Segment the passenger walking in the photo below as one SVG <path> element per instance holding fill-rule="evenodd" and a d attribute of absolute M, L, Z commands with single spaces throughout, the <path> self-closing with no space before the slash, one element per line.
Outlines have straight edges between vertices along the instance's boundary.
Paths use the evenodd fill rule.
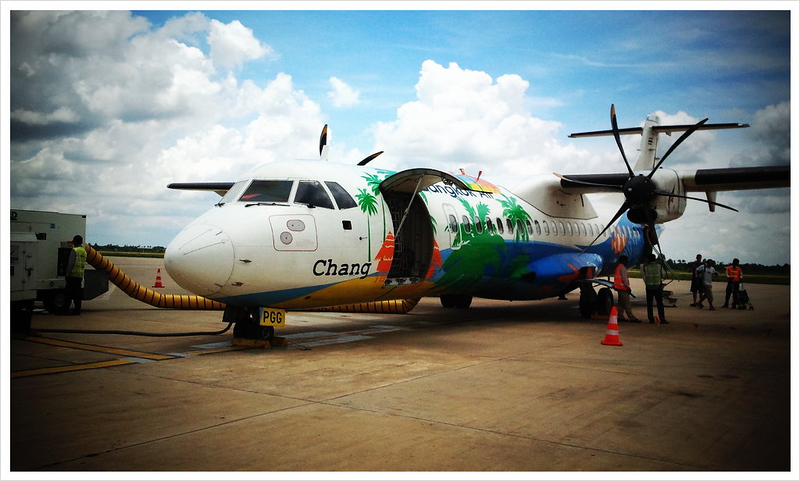
<path fill-rule="evenodd" d="M 718 274 L 714 268 L 716 262 L 711 259 L 708 259 L 705 264 L 700 266 L 697 270 L 702 276 L 703 281 L 701 294 L 696 307 L 703 309 L 703 301 L 707 299 L 709 304 L 709 310 L 715 311 L 713 304 L 712 278 Z"/>

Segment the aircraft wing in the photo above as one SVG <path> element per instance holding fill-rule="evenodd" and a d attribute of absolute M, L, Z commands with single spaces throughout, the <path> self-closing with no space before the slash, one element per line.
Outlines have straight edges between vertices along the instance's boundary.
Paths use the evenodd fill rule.
<path fill-rule="evenodd" d="M 790 165 L 780 166 L 704 169 L 689 171 L 675 172 L 675 176 L 682 182 L 687 192 L 710 192 L 790 187 Z M 621 192 L 623 187 L 630 177 L 628 173 L 611 173 L 607 174 L 589 174 L 559 175 L 561 187 L 567 191 L 581 193 Z M 655 177 L 656 181 L 660 178 L 671 177 L 663 174 Z"/>
<path fill-rule="evenodd" d="M 188 183 L 170 183 L 167 187 L 171 189 L 181 190 L 204 191 L 213 191 L 223 197 L 234 184 L 234 182 L 190 182 Z"/>

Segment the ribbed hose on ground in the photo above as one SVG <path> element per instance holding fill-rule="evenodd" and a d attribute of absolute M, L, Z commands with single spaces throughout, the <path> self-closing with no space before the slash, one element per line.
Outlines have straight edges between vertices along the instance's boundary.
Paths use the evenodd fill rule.
<path fill-rule="evenodd" d="M 106 271 L 109 275 L 109 280 L 129 296 L 135 299 L 155 307 L 176 309 L 199 310 L 224 310 L 226 304 L 195 295 L 184 295 L 162 294 L 145 287 L 134 281 L 100 253 L 89 245 L 85 243 L 84 247 L 87 253 L 87 262 L 96 269 Z M 405 314 L 412 310 L 420 299 L 404 299 L 398 300 L 369 302 L 343 305 L 317 309 L 315 311 L 362 313 L 386 313 Z"/>

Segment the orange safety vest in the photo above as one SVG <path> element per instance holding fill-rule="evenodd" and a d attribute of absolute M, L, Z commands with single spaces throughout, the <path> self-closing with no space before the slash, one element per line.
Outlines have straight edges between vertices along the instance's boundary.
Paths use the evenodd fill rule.
<path fill-rule="evenodd" d="M 729 266 L 727 268 L 727 275 L 728 279 L 734 282 L 739 282 L 741 279 L 742 270 L 741 267 L 737 267 Z"/>
<path fill-rule="evenodd" d="M 622 269 L 625 267 L 619 263 L 615 270 L 614 277 L 614 289 L 617 290 L 627 291 L 629 288 L 625 284 L 622 274 Z"/>

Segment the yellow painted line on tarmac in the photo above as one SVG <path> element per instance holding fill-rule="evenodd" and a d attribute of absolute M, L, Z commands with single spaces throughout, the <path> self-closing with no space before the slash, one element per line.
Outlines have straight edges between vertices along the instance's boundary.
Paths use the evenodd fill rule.
<path fill-rule="evenodd" d="M 165 360 L 175 358 L 175 356 L 157 354 L 100 346 L 60 340 L 40 337 L 25 337 L 27 341 L 67 348 L 98 352 L 109 354 L 153 360 Z"/>
<path fill-rule="evenodd" d="M 61 366 L 57 367 L 33 369 L 29 370 L 13 372 L 11 374 L 11 378 L 19 378 L 36 376 L 50 374 L 96 369 L 119 366 L 136 363 L 136 361 L 119 359 L 121 360 L 115 360 L 91 363 L 77 365 Z"/>

